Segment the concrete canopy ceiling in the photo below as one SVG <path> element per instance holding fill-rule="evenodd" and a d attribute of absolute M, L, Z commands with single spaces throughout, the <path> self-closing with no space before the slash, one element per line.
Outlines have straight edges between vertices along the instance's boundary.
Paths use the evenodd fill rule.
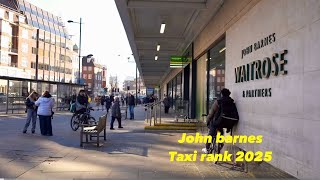
<path fill-rule="evenodd" d="M 220 8 L 223 4 L 223 0 L 115 0 L 122 21 L 136 62 L 140 73 L 144 82 L 147 87 L 152 87 L 160 85 L 161 81 L 170 71 L 170 56 L 177 55 L 182 55 L 186 49 Z M 160 34 L 160 29 L 161 23 L 165 23 L 166 26 L 164 34 Z M 156 48 L 159 43 L 161 47 L 159 52 L 157 52 Z M 157 54 L 158 60 L 154 61 Z"/>

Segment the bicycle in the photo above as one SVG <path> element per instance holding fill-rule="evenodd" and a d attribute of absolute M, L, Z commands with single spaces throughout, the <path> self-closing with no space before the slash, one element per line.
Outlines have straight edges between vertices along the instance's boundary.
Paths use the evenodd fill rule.
<path fill-rule="evenodd" d="M 224 146 L 224 143 L 216 143 L 216 136 L 212 138 L 212 143 L 211 143 L 209 148 L 207 152 L 209 154 L 220 154 L 221 151 Z M 246 173 L 248 172 L 248 166 L 246 161 L 241 162 L 237 162 L 235 161 L 236 157 L 236 151 L 233 151 L 232 160 L 232 165 L 231 169 L 235 169 L 234 170 L 238 167 L 240 167 L 240 170 Z M 223 132 L 223 128 L 217 128 L 217 133 L 220 132 L 220 134 L 224 134 Z M 230 134 L 232 137 L 233 133 L 233 129 L 231 129 Z M 202 114 L 202 117 L 207 116 L 207 114 Z M 217 164 L 218 162 L 219 161 L 214 161 L 214 164 Z"/>
<path fill-rule="evenodd" d="M 96 125 L 97 123 L 95 118 L 91 116 L 90 111 L 94 111 L 95 110 L 91 107 L 87 107 L 85 112 L 83 114 L 79 113 L 74 113 L 70 121 L 70 125 L 72 130 L 75 131 L 77 131 L 80 126 L 80 124 L 85 124 Z"/>

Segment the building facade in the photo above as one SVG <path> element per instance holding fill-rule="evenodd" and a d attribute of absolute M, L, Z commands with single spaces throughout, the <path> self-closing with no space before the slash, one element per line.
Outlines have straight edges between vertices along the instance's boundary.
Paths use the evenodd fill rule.
<path fill-rule="evenodd" d="M 0 3 L 0 88 L 1 99 L 0 104 L 0 113 L 9 113 L 24 112 L 25 106 L 23 102 L 30 92 L 34 91 L 41 92 L 48 90 L 56 100 L 55 108 L 60 109 L 68 108 L 69 105 L 68 100 L 73 91 L 77 91 L 83 87 L 79 84 L 74 84 L 77 82 L 79 69 L 78 66 L 73 66 L 73 64 L 79 62 L 77 57 L 78 53 L 76 49 L 74 50 L 73 45 L 63 24 L 61 18 L 50 13 L 38 7 L 31 4 L 24 0 L 1 0 Z"/>
<path fill-rule="evenodd" d="M 137 88 L 138 94 L 141 95 L 146 95 L 146 88 L 141 77 L 138 77 L 138 79 L 135 78 L 134 80 L 125 80 L 123 83 L 123 88 L 122 86 L 123 91 L 127 92 L 127 91 L 133 94 L 137 93 L 136 92 L 136 84 L 138 85 Z M 129 86 L 129 91 L 128 89 Z"/>
<path fill-rule="evenodd" d="M 1 29 L 1 76 L 8 76 L 33 79 L 49 81 L 64 82 L 70 83 L 76 81 L 71 78 L 77 79 L 79 77 L 73 77 L 72 71 L 78 71 L 79 68 L 75 67 L 75 69 L 72 68 L 72 59 L 75 53 L 73 50 L 73 44 L 69 37 L 60 17 L 54 15 L 46 11 L 23 0 L 16 1 L 11 0 L 4 4 L 0 7 Z"/>
<path fill-rule="evenodd" d="M 202 121 L 201 114 L 207 114 L 213 102 L 221 96 L 221 88 L 229 88 L 238 108 L 240 120 L 235 129 L 235 135 L 263 135 L 263 142 L 259 144 L 238 143 L 237 146 L 246 151 L 261 152 L 272 151 L 272 159 L 269 163 L 295 177 L 305 179 L 315 179 L 320 176 L 319 165 L 320 134 L 316 133 L 320 126 L 319 115 L 320 67 L 319 55 L 320 39 L 320 1 L 282 0 L 243 0 L 239 1 L 229 0 L 212 0 L 204 2 L 192 2 L 186 3 L 174 1 L 158 2 L 142 2 L 117 0 L 116 3 L 124 25 L 140 71 L 148 87 L 160 83 L 161 95 L 167 94 L 173 99 L 181 98 L 189 102 L 189 117 Z M 176 56 L 191 57 L 192 61 L 184 68 L 169 69 L 170 56 Z M 163 34 L 158 33 L 161 24 L 166 23 L 166 29 Z M 181 7 L 171 11 L 162 10 L 172 7 Z M 162 46 L 160 51 L 156 51 L 157 44 Z M 175 51 L 178 47 L 181 51 Z M 155 54 L 157 58 L 153 61 Z M 152 28 L 149 24 L 157 28 Z"/>
<path fill-rule="evenodd" d="M 87 87 L 86 89 L 89 95 L 92 96 L 96 97 L 96 96 L 104 94 L 105 92 L 104 88 L 106 87 L 106 77 L 107 71 L 106 67 L 97 63 L 95 63 L 95 59 L 93 58 L 83 57 L 82 60 L 82 77 Z"/>

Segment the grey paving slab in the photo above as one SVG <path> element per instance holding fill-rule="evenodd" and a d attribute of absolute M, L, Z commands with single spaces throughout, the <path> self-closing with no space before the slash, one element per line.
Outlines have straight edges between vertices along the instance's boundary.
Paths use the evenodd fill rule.
<path fill-rule="evenodd" d="M 231 170 L 225 167 L 203 162 L 169 162 L 170 157 L 168 152 L 173 150 L 184 153 L 190 153 L 197 149 L 200 152 L 202 145 L 198 144 L 178 144 L 177 140 L 181 137 L 181 133 L 171 132 L 149 132 L 144 131 L 144 111 L 141 107 L 136 109 L 136 120 L 123 120 L 124 129 L 109 130 L 109 125 L 110 119 L 108 119 L 107 130 L 107 139 L 101 147 L 97 147 L 92 144 L 88 144 L 83 147 L 79 147 L 79 131 L 72 131 L 70 127 L 69 122 L 71 115 L 70 113 L 57 113 L 53 121 L 53 137 L 44 137 L 39 134 L 39 127 L 37 127 L 36 134 L 22 134 L 22 130 L 25 120 L 25 116 L 4 116 L 0 117 L 0 177 L 24 179 L 137 179 L 205 179 L 228 178 L 244 178 L 267 177 L 271 178 L 288 177 L 288 175 L 267 165 L 254 166 L 249 173 Z M 98 119 L 98 117 L 105 114 L 105 111 L 94 111 L 92 115 Z"/>

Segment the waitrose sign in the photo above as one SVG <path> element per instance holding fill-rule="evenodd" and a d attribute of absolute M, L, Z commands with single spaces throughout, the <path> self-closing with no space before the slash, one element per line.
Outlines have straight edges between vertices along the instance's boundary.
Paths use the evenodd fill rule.
<path fill-rule="evenodd" d="M 267 79 L 271 76 L 285 75 L 289 72 L 284 68 L 288 61 L 284 58 L 288 52 L 288 50 L 282 50 L 284 51 L 274 53 L 268 57 L 263 57 L 262 60 L 256 60 L 244 65 L 239 66 L 234 69 L 235 73 L 235 83 L 240 83 L 257 80 L 262 79 Z M 242 51 L 242 57 L 250 53 L 254 50 L 255 51 L 272 43 L 275 41 L 275 33 L 272 34 L 254 44 L 249 46 Z M 243 97 L 271 97 L 272 93 L 272 88 L 262 88 L 264 89 L 243 90 Z"/>

